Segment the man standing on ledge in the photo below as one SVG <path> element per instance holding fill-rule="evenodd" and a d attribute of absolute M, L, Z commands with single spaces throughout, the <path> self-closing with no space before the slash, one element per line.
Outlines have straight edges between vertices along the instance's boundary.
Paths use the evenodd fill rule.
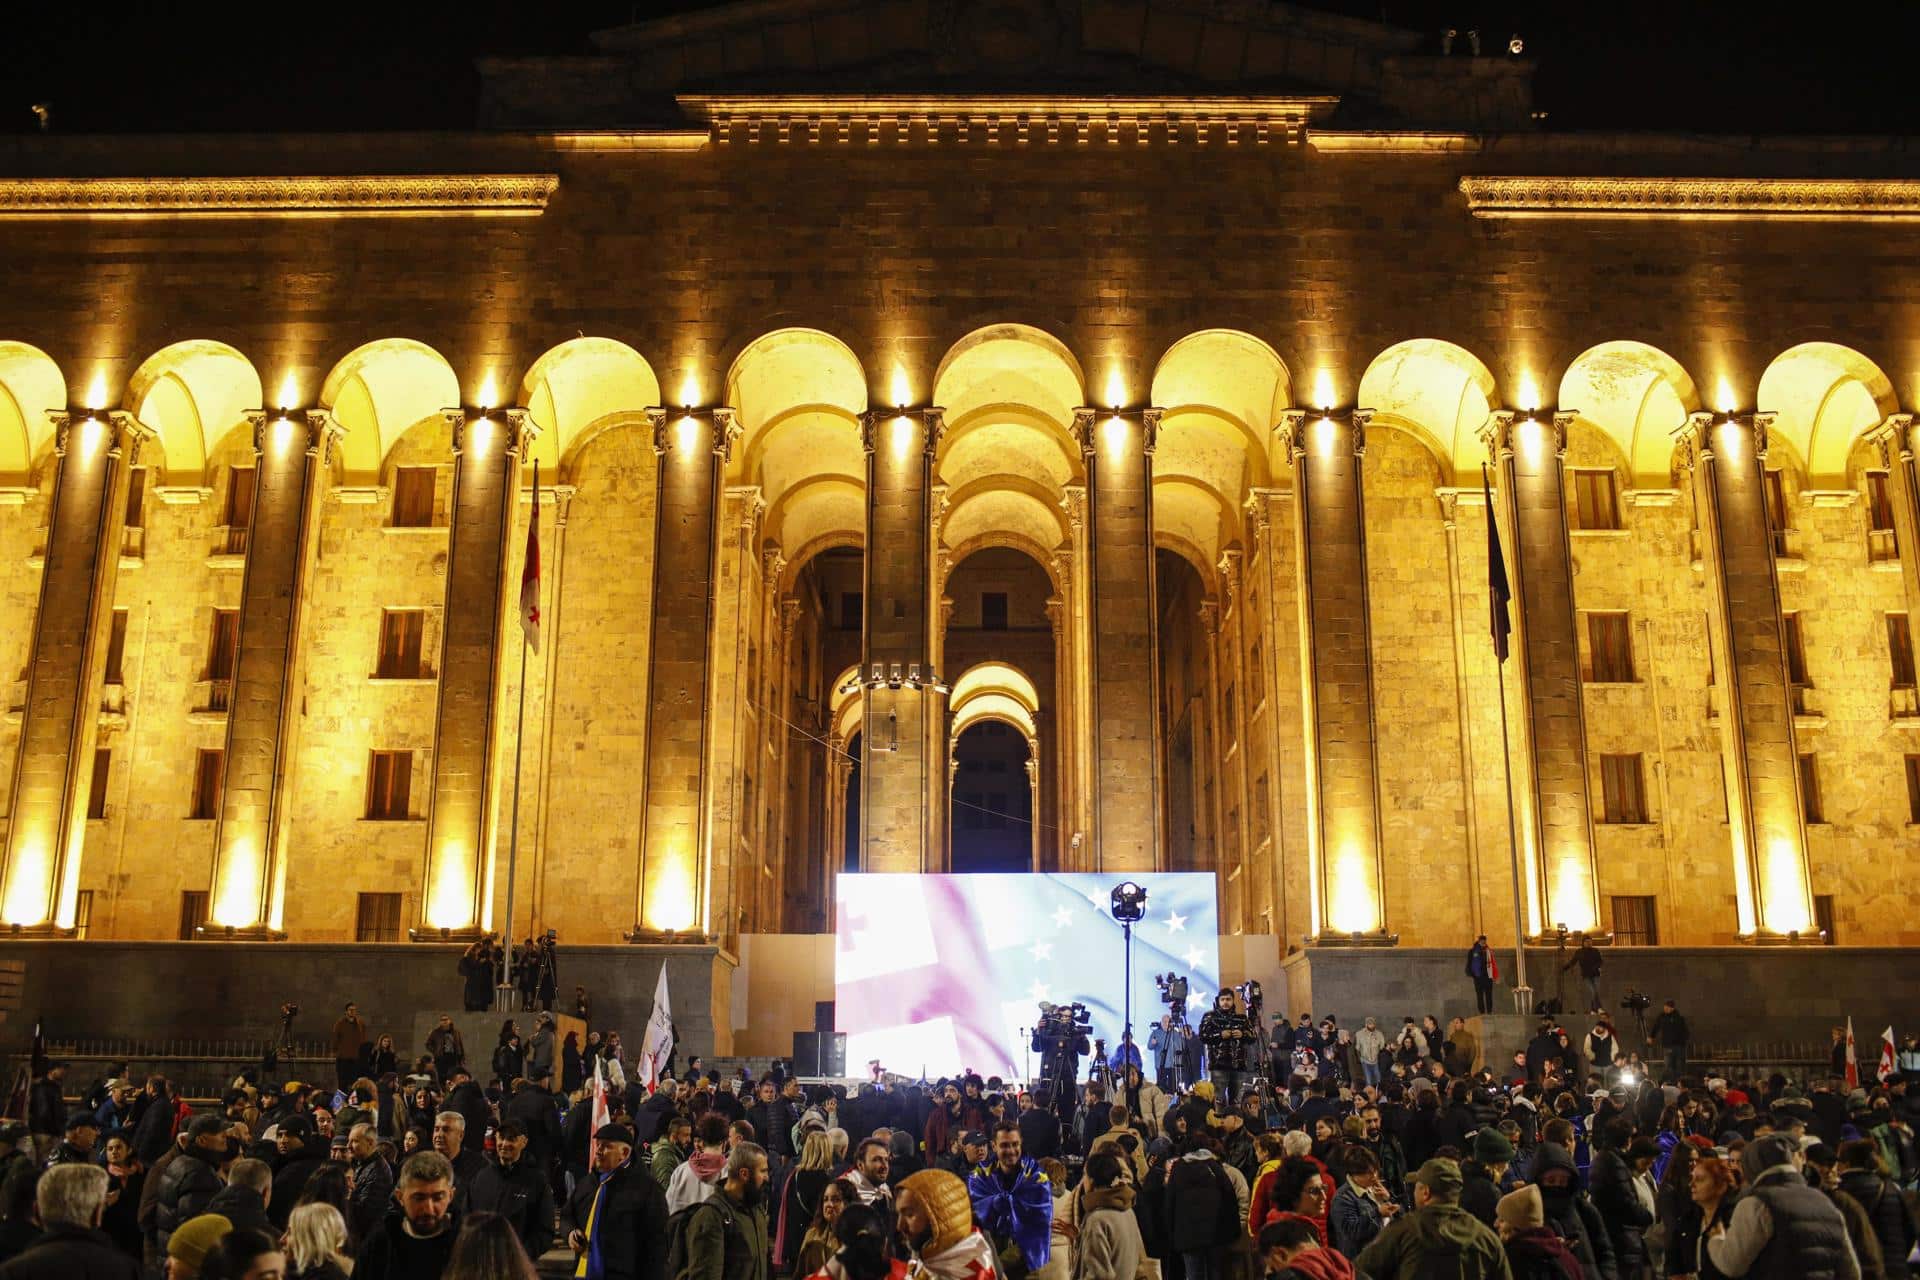
<path fill-rule="evenodd" d="M 1477 936 L 1467 956 L 1465 970 L 1472 980 L 1475 988 L 1477 1011 L 1482 1014 L 1494 1013 L 1494 984 L 1497 978 L 1497 969 L 1486 936 L 1482 934 Z"/>
<path fill-rule="evenodd" d="M 332 1050 L 335 1061 L 338 1086 L 341 1091 L 349 1091 L 360 1074 L 366 1046 L 370 1039 L 365 1021 L 359 1016 L 355 1002 L 349 1001 L 344 1007 L 343 1013 L 332 1027 Z"/>
<path fill-rule="evenodd" d="M 1604 1006 L 1598 993 L 1598 982 L 1604 963 L 1602 956 L 1589 937 L 1582 935 L 1580 945 L 1574 955 L 1563 967 L 1562 972 L 1576 967 L 1587 987 L 1589 998 L 1588 1012 L 1603 1012 Z"/>

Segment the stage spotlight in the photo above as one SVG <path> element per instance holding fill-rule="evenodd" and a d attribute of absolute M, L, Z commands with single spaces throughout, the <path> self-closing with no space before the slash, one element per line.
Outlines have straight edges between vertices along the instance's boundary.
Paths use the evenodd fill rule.
<path fill-rule="evenodd" d="M 1115 887 L 1111 894 L 1111 914 L 1117 922 L 1130 924 L 1142 920 L 1146 914 L 1147 892 L 1143 887 L 1131 881 L 1126 881 Z"/>

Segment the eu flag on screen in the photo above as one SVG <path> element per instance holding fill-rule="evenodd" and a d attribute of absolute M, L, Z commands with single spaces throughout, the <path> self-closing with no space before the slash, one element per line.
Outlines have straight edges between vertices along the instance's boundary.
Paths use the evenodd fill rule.
<path fill-rule="evenodd" d="M 1113 874 L 969 874 L 965 875 L 843 874 L 837 878 L 836 1027 L 848 1035 L 848 1071 L 861 1075 L 875 1058 L 885 1070 L 910 1076 L 950 1074 L 962 1069 L 1006 1076 L 1029 1075 L 1028 1035 L 1042 1002 L 1086 1004 L 1110 1054 L 1121 1041 L 1125 955 L 1122 927 L 1110 915 L 1110 891 L 1124 878 Z M 1190 1022 L 1208 1005 L 1219 986 L 1216 880 L 1210 873 L 1157 873 L 1129 877 L 1148 890 L 1147 917 L 1133 928 L 1132 1023 L 1137 1044 L 1164 1010 L 1153 978 L 1170 972 L 1188 979 Z"/>

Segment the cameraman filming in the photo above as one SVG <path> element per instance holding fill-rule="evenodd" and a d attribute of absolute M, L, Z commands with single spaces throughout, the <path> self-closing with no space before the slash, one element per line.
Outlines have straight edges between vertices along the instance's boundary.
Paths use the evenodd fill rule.
<path fill-rule="evenodd" d="M 1048 1087 L 1056 1100 L 1062 1124 L 1070 1123 L 1075 1103 L 1076 1086 L 1080 1059 L 1091 1052 L 1091 1019 L 1083 1005 L 1059 1005 L 1043 1001 L 1040 1005 L 1040 1018 L 1032 1032 L 1030 1048 L 1041 1055 L 1041 1078 L 1043 1087 Z"/>
<path fill-rule="evenodd" d="M 1173 1012 L 1166 1012 L 1150 1031 L 1147 1050 L 1152 1054 L 1155 1084 L 1170 1096 L 1190 1083 L 1185 1078 L 1184 1066 L 1188 1041 L 1192 1034 L 1184 1019 L 1184 1012 L 1177 1018 Z"/>
<path fill-rule="evenodd" d="M 1218 993 L 1214 1007 L 1202 1017 L 1197 1036 L 1206 1047 L 1210 1077 L 1223 1107 L 1232 1106 L 1231 1100 L 1238 1099 L 1249 1070 L 1249 1055 L 1256 1033 L 1246 1016 L 1240 1011 L 1236 992 L 1230 987 Z"/>

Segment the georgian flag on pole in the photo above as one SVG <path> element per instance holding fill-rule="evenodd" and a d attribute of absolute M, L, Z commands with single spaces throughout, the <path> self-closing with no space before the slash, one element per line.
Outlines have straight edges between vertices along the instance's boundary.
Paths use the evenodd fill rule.
<path fill-rule="evenodd" d="M 1483 492 L 1487 513 L 1487 543 L 1490 629 L 1493 648 L 1497 661 L 1504 663 L 1509 655 L 1509 643 L 1512 627 L 1510 612 L 1511 591 L 1499 537 L 1488 471 L 1483 463 Z"/>
<path fill-rule="evenodd" d="M 521 623 L 526 642 L 536 654 L 540 651 L 541 612 L 539 602 L 540 576 L 540 555 L 538 535 L 540 512 L 539 463 L 536 459 L 534 464 L 532 516 L 530 520 L 524 560 L 519 607 Z"/>
<path fill-rule="evenodd" d="M 1846 1088 L 1850 1091 L 1859 1087 L 1859 1075 L 1853 1026 L 1850 1015 L 1847 1019 L 1845 1034 L 1845 1076 Z"/>
<path fill-rule="evenodd" d="M 663 961 L 657 982 L 652 1013 L 646 1028 L 638 1067 L 643 1084 L 651 1092 L 657 1087 L 673 1049 L 674 1027 L 670 1006 L 666 966 Z"/>
<path fill-rule="evenodd" d="M 607 1089 L 601 1057 L 596 1056 L 591 1091 L 591 1115 L 592 1132 L 590 1136 L 589 1169 L 596 1168 L 598 1141 L 596 1136 L 602 1126 L 610 1122 L 610 1115 L 607 1100 Z"/>
<path fill-rule="evenodd" d="M 1881 1050 L 1876 1079 L 1883 1083 L 1889 1083 L 1897 1074 L 1896 1059 L 1896 1046 L 1893 1028 L 1889 1025 L 1883 1032 L 1881 1039 Z"/>

